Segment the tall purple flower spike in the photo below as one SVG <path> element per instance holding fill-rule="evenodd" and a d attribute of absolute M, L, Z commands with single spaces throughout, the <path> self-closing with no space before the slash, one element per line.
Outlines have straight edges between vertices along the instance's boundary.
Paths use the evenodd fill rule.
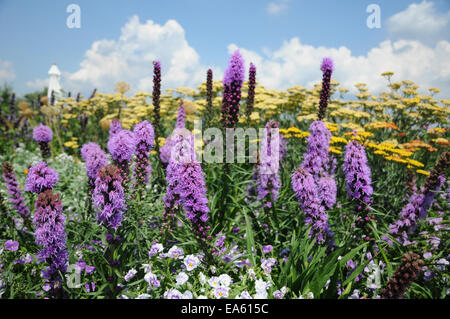
<path fill-rule="evenodd" d="M 325 207 L 322 203 L 322 199 L 321 197 L 313 175 L 306 170 L 299 167 L 291 176 L 291 186 L 295 193 L 305 218 L 306 225 L 311 225 L 310 236 L 315 238 L 319 244 L 326 242 L 331 242 L 334 235 L 329 226 L 328 220 L 328 216 L 326 212 Z"/>
<path fill-rule="evenodd" d="M 59 181 L 59 174 L 54 170 L 48 167 L 45 162 L 38 162 L 36 165 L 30 168 L 27 176 L 25 182 L 25 191 L 33 192 L 38 194 L 42 192 L 53 188 L 55 184 Z"/>
<path fill-rule="evenodd" d="M 135 152 L 136 148 L 136 142 L 134 133 L 128 130 L 122 130 L 117 133 L 111 136 L 107 144 L 108 149 L 116 164 L 120 170 L 120 173 L 122 177 L 122 182 L 125 189 L 128 185 L 129 177 L 129 164 L 131 160 L 132 156 Z"/>
<path fill-rule="evenodd" d="M 408 235 L 413 233 L 416 229 L 418 220 L 426 217 L 427 211 L 431 206 L 434 200 L 435 193 L 440 190 L 445 181 L 445 173 L 450 164 L 450 152 L 442 153 L 435 167 L 425 182 L 420 192 L 416 192 L 411 195 L 407 204 L 403 209 L 399 220 L 389 226 L 389 233 L 397 237 L 397 238 L 403 245 L 407 245 L 411 242 L 408 239 Z"/>
<path fill-rule="evenodd" d="M 223 83 L 224 87 L 222 110 L 222 120 L 224 127 L 228 128 L 235 127 L 235 126 L 239 119 L 239 113 L 242 85 L 244 81 L 245 73 L 244 61 L 240 52 L 236 50 L 231 57 L 228 67 L 225 72 Z"/>
<path fill-rule="evenodd" d="M 256 78 L 256 66 L 252 63 L 250 63 L 249 73 L 248 90 L 248 95 L 246 105 L 246 111 L 247 121 L 249 124 L 250 118 L 250 116 L 253 110 L 255 94 Z"/>
<path fill-rule="evenodd" d="M 307 150 L 302 163 L 300 167 L 309 171 L 309 172 L 317 177 L 325 174 L 329 169 L 329 150 L 331 135 L 331 133 L 323 122 L 318 119 L 311 124 L 309 129 L 310 135 L 307 140 L 308 143 Z"/>
<path fill-rule="evenodd" d="M 85 160 L 86 170 L 88 178 L 88 184 L 90 192 L 89 196 L 93 196 L 92 195 L 95 185 L 95 181 L 98 171 L 107 164 L 108 159 L 106 153 L 101 149 L 99 145 L 93 142 L 88 143 L 83 145 L 81 149 L 81 157 Z"/>
<path fill-rule="evenodd" d="M 376 218 L 373 216 L 369 216 L 372 199 L 373 189 L 371 185 L 371 172 L 363 145 L 354 140 L 348 143 L 345 148 L 345 153 L 343 169 L 346 179 L 346 186 L 349 198 L 355 202 L 357 215 L 358 213 L 357 225 L 361 227 L 363 231 L 366 235 L 371 232 L 368 228 L 368 224 L 370 220 Z M 367 235 L 366 239 L 371 239 Z"/>
<path fill-rule="evenodd" d="M 33 131 L 33 139 L 38 142 L 45 142 L 47 143 L 51 141 L 53 136 L 51 128 L 43 124 L 40 124 L 40 125 L 34 128 Z"/>
<path fill-rule="evenodd" d="M 126 204 L 124 196 L 124 191 L 122 185 L 122 178 L 119 169 L 113 165 L 107 165 L 98 172 L 95 184 L 93 199 L 98 221 L 106 227 L 116 230 L 120 225 L 126 208 Z"/>
<path fill-rule="evenodd" d="M 41 150 L 42 157 L 45 158 L 49 158 L 51 155 L 51 151 L 48 143 L 52 140 L 53 136 L 51 128 L 45 125 L 41 124 L 40 125 L 34 128 L 33 131 L 33 137 L 36 142 L 38 142 Z"/>
<path fill-rule="evenodd" d="M 39 260 L 48 264 L 48 267 L 42 271 L 43 277 L 49 280 L 49 284 L 53 287 L 60 287 L 63 279 L 59 277 L 59 272 L 66 272 L 68 264 L 68 253 L 66 243 L 65 218 L 62 212 L 62 205 L 59 194 L 54 194 L 52 190 L 48 189 L 40 194 L 36 202 L 36 209 L 33 221 L 35 228 L 35 238 L 36 244 L 44 247 L 36 254 Z"/>
<path fill-rule="evenodd" d="M 166 177 L 167 183 L 167 192 L 164 199 L 166 206 L 166 212 L 164 213 L 166 220 L 170 220 L 170 214 L 173 214 L 174 208 L 183 208 L 187 218 L 191 221 L 193 233 L 205 252 L 208 246 L 208 241 L 212 239 L 208 232 L 210 227 L 207 223 L 209 219 L 208 215 L 209 211 L 206 187 L 203 173 L 200 163 L 195 161 L 195 154 L 193 142 L 193 137 L 187 139 L 180 136 L 177 143 L 186 143 L 188 144 L 176 149 L 183 153 L 179 155 L 186 161 L 178 161 L 175 156 L 171 160 L 167 168 L 167 173 Z"/>
<path fill-rule="evenodd" d="M 169 163 L 172 150 L 176 142 L 178 135 L 177 129 L 181 130 L 185 128 L 185 117 L 186 115 L 184 106 L 181 100 L 178 110 L 176 122 L 175 127 L 175 131 L 170 134 L 167 138 L 165 144 L 161 147 L 160 152 L 160 157 L 163 163 Z"/>
<path fill-rule="evenodd" d="M 110 124 L 109 132 L 110 138 L 113 135 L 117 134 L 118 132 L 122 130 L 122 126 L 120 121 L 117 119 L 113 119 Z"/>
<path fill-rule="evenodd" d="M 81 149 L 81 157 L 85 160 L 86 164 L 86 168 L 87 174 L 89 179 L 95 180 L 97 174 L 99 170 L 107 164 L 107 156 L 105 152 L 101 148 L 99 145 L 93 142 L 88 143 L 83 145 Z"/>
<path fill-rule="evenodd" d="M 3 176 L 5 183 L 7 189 L 10 197 L 10 201 L 13 206 L 16 210 L 24 219 L 28 219 L 30 215 L 29 209 L 27 205 L 20 189 L 14 173 L 13 167 L 10 163 L 6 162 L 3 165 Z"/>
<path fill-rule="evenodd" d="M 161 65 L 160 61 L 153 61 L 154 66 L 153 85 L 152 100 L 154 108 L 154 120 L 153 124 L 155 132 L 155 136 L 156 148 L 157 152 L 159 152 L 159 142 L 158 138 L 161 136 L 160 117 L 160 106 L 161 84 Z"/>
<path fill-rule="evenodd" d="M 318 119 L 321 120 L 325 117 L 327 107 L 330 96 L 330 88 L 331 76 L 334 69 L 333 66 L 333 62 L 331 58 L 324 58 L 322 62 L 321 69 L 323 73 L 322 85 L 322 89 L 320 95 L 319 110 L 318 115 Z"/>
<path fill-rule="evenodd" d="M 280 139 L 280 135 L 278 135 L 278 149 L 274 150 L 279 152 L 278 154 L 272 153 L 272 148 L 271 144 L 272 138 L 272 129 L 278 129 L 278 122 L 271 120 L 266 124 L 264 132 L 262 147 L 266 147 L 265 154 L 260 154 L 260 159 L 256 173 L 256 179 L 257 199 L 266 201 L 262 205 L 269 207 L 271 206 L 271 200 L 266 196 L 271 196 L 274 203 L 278 200 L 279 190 L 281 187 L 281 182 L 279 174 L 280 159 L 282 147 Z"/>
<path fill-rule="evenodd" d="M 150 151 L 154 145 L 154 130 L 152 125 L 145 120 L 136 125 L 134 129 L 134 133 L 136 141 L 136 158 L 135 169 L 134 173 L 136 184 L 136 189 L 143 188 L 148 182 L 149 177 L 151 170 L 151 165 L 149 161 Z"/>

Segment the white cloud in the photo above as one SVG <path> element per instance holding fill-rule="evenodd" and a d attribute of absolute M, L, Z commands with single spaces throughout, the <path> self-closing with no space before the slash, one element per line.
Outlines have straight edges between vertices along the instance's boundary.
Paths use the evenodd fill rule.
<path fill-rule="evenodd" d="M 349 48 L 343 46 L 338 48 L 316 47 L 301 43 L 300 38 L 293 38 L 289 41 L 284 42 L 280 48 L 274 51 L 268 51 L 262 55 L 256 52 L 240 48 L 248 69 L 248 63 L 253 62 L 257 67 L 257 79 L 260 83 L 268 88 L 283 89 L 299 84 L 310 88 L 316 83 L 321 82 L 321 75 L 320 66 L 322 58 L 326 56 L 331 57 L 335 63 L 335 71 L 332 77 L 343 86 L 355 92 L 354 84 L 361 82 L 367 83 L 370 92 L 376 93 L 386 89 L 386 80 L 379 74 L 389 70 L 395 73 L 393 80 L 411 80 L 421 87 L 423 92 L 432 87 L 440 87 L 441 95 L 450 96 L 450 42 L 441 40 L 435 47 L 429 47 L 417 41 L 401 40 L 393 42 L 389 40 L 380 43 L 377 47 L 373 48 L 364 56 L 354 56 Z M 227 48 L 231 52 L 238 48 L 234 43 Z"/>
<path fill-rule="evenodd" d="M 11 62 L 7 61 L 1 61 L 0 59 L 0 83 L 9 82 L 13 81 L 15 78 L 16 77 L 13 65 Z"/>
<path fill-rule="evenodd" d="M 392 38 L 397 39 L 406 39 L 419 40 L 427 44 L 434 43 L 439 39 L 447 39 L 449 34 L 448 25 L 450 22 L 450 11 L 443 13 L 438 12 L 433 3 L 425 0 L 418 4 L 414 3 L 409 5 L 408 8 L 388 18 L 387 23 L 388 30 Z"/>
<path fill-rule="evenodd" d="M 49 79 L 44 79 L 38 78 L 32 81 L 27 81 L 25 85 L 31 89 L 37 90 L 41 90 L 48 86 L 49 84 Z"/>
<path fill-rule="evenodd" d="M 294 37 L 274 50 L 251 51 L 244 47 L 240 48 L 246 62 L 247 69 L 251 61 L 257 66 L 257 80 L 267 88 L 276 89 L 284 89 L 296 85 L 302 85 L 310 88 L 321 80 L 320 64 L 323 57 L 330 56 L 335 62 L 335 70 L 333 78 L 355 93 L 354 84 L 358 82 L 367 82 L 370 92 L 376 94 L 386 89 L 386 80 L 379 74 L 389 70 L 395 72 L 394 81 L 411 80 L 417 83 L 423 92 L 433 86 L 441 89 L 440 97 L 450 98 L 450 42 L 440 41 L 433 45 L 426 45 L 416 40 L 386 40 L 370 50 L 366 55 L 355 56 L 348 47 L 342 46 L 337 48 L 320 46 L 318 47 L 302 43 L 299 38 Z M 65 91 L 89 93 L 95 88 L 102 92 L 111 92 L 118 81 L 127 81 L 134 92 L 142 90 L 152 92 L 153 60 L 161 59 L 163 75 L 162 83 L 164 88 L 172 88 L 183 86 L 194 88 L 204 81 L 207 67 L 201 63 L 199 55 L 187 42 L 183 28 L 177 21 L 170 20 L 162 26 L 149 20 L 142 24 L 135 15 L 125 24 L 118 39 L 105 39 L 94 42 L 82 61 L 78 70 L 72 73 L 62 71 L 62 86 Z M 46 85 L 46 80 L 38 79 L 27 83 L 30 88 L 41 88 Z M 222 79 L 223 71 L 219 68 L 213 67 L 214 79 Z M 239 47 L 231 43 L 228 48 L 230 54 Z"/>
<path fill-rule="evenodd" d="M 163 83 L 164 87 L 195 86 L 202 82 L 206 76 L 206 67 L 200 64 L 199 55 L 186 41 L 184 29 L 176 20 L 168 20 L 163 26 L 148 20 L 142 24 L 137 16 L 132 16 L 121 30 L 121 34 L 118 40 L 105 39 L 94 42 L 91 47 L 85 54 L 84 58 L 80 65 L 80 69 L 73 73 L 62 72 L 63 86 L 68 90 L 91 90 L 95 87 L 100 91 L 112 91 L 115 83 L 119 81 L 129 82 L 133 91 L 151 91 L 153 86 L 152 80 L 153 74 L 153 60 L 161 60 Z"/>
<path fill-rule="evenodd" d="M 289 0 L 277 0 L 273 2 L 270 2 L 266 7 L 266 12 L 270 14 L 271 15 L 277 15 L 286 9 L 287 9 L 287 7 Z"/>

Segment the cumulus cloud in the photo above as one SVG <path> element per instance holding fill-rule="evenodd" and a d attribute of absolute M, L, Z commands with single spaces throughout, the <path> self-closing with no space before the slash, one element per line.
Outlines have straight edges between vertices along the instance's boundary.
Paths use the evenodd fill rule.
<path fill-rule="evenodd" d="M 73 73 L 63 72 L 62 76 L 64 80 L 63 85 L 68 90 L 90 90 L 95 87 L 101 91 L 111 91 L 117 81 L 124 81 L 129 82 L 133 91 L 151 91 L 152 87 L 153 65 L 153 60 L 160 60 L 162 65 L 162 74 L 165 87 L 190 86 L 195 86 L 203 81 L 206 73 L 206 67 L 200 64 L 199 55 L 187 42 L 184 30 L 176 20 L 168 20 L 164 25 L 160 25 L 150 20 L 140 23 L 138 16 L 132 16 L 121 30 L 120 36 L 117 40 L 107 39 L 95 41 L 86 53 L 84 58 L 80 64 L 80 69 Z"/>
<path fill-rule="evenodd" d="M 26 82 L 26 86 L 31 89 L 37 90 L 41 90 L 48 86 L 49 84 L 49 79 L 44 79 L 38 78 L 32 81 L 28 81 Z"/>
<path fill-rule="evenodd" d="M 266 12 L 271 15 L 277 15 L 284 11 L 287 8 L 289 0 L 276 0 L 278 1 L 270 2 L 266 7 Z"/>
<path fill-rule="evenodd" d="M 425 0 L 420 3 L 414 3 L 409 5 L 408 8 L 388 18 L 387 23 L 388 31 L 393 39 L 404 39 L 419 40 L 428 44 L 434 43 L 439 39 L 447 39 L 450 33 L 448 26 L 450 22 L 450 11 L 442 13 L 438 12 L 433 2 L 430 2 Z"/>
<path fill-rule="evenodd" d="M 4 61 L 0 60 L 0 83 L 10 82 L 14 80 L 16 76 L 15 73 L 14 68 L 12 63 L 8 61 Z"/>
<path fill-rule="evenodd" d="M 267 51 L 263 55 L 243 48 L 239 48 L 243 56 L 247 65 L 252 61 L 257 67 L 257 78 L 260 83 L 268 88 L 283 89 L 299 84 L 311 88 L 316 83 L 321 81 L 320 63 L 323 57 L 331 57 L 335 63 L 335 71 L 332 77 L 343 86 L 355 92 L 354 84 L 361 82 L 367 83 L 370 91 L 374 94 L 386 89 L 386 81 L 380 74 L 385 71 L 391 71 L 395 73 L 393 80 L 411 80 L 421 87 L 423 92 L 432 87 L 440 87 L 443 96 L 450 96 L 450 43 L 446 41 L 440 41 L 432 48 L 417 41 L 407 40 L 392 41 L 388 40 L 371 49 L 365 56 L 356 56 L 352 54 L 351 50 L 344 46 L 338 48 L 322 47 L 316 47 L 301 43 L 300 38 L 293 38 L 289 41 L 284 42 L 280 48 L 274 51 Z M 239 47 L 232 43 L 228 48 L 230 54 Z"/>
<path fill-rule="evenodd" d="M 450 42 L 443 40 L 431 45 L 415 40 L 386 40 L 369 50 L 366 55 L 356 56 L 346 46 L 336 47 L 315 46 L 303 43 L 295 36 L 275 50 L 264 49 L 260 51 L 254 51 L 232 44 L 228 46 L 229 54 L 239 48 L 243 54 L 247 67 L 251 61 L 257 66 L 257 80 L 267 88 L 276 89 L 284 89 L 296 85 L 301 85 L 310 88 L 321 80 L 320 62 L 324 56 L 331 57 L 335 62 L 336 69 L 332 77 L 343 86 L 355 92 L 354 84 L 358 82 L 367 83 L 370 91 L 375 94 L 386 89 L 386 81 L 380 74 L 387 70 L 395 72 L 394 80 L 411 80 L 418 84 L 423 92 L 433 86 L 441 89 L 441 97 L 450 98 Z M 156 58 L 162 61 L 163 87 L 172 88 L 183 86 L 194 88 L 204 81 L 207 67 L 201 63 L 198 53 L 187 42 L 184 30 L 177 21 L 169 20 L 162 26 L 150 20 L 140 23 L 138 16 L 133 16 L 123 27 L 118 39 L 105 39 L 94 42 L 85 55 L 78 70 L 72 73 L 62 71 L 62 87 L 67 91 L 89 93 L 95 88 L 102 92 L 111 92 L 118 81 L 126 81 L 131 85 L 132 91 L 152 91 L 153 62 Z M 47 80 L 37 79 L 26 84 L 31 88 L 43 88 Z M 213 67 L 214 79 L 221 79 L 223 72 L 221 68 Z"/>

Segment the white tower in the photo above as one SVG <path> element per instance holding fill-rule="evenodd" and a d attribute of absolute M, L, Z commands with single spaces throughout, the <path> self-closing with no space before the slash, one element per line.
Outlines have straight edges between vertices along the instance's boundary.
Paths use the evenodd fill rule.
<path fill-rule="evenodd" d="M 52 91 L 54 92 L 55 96 L 55 101 L 58 96 L 59 96 L 61 92 L 60 79 L 61 74 L 58 68 L 54 62 L 53 64 L 49 70 L 48 73 L 50 77 L 49 79 L 48 94 L 48 98 L 50 101 Z"/>

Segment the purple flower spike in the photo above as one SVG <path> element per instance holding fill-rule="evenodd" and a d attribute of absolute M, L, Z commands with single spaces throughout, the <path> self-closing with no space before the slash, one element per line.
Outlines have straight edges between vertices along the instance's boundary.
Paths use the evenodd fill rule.
<path fill-rule="evenodd" d="M 248 124 L 250 120 L 250 116 L 253 110 L 255 93 L 256 79 L 256 66 L 252 63 L 250 63 L 249 73 L 248 88 L 248 95 L 246 105 L 246 110 L 247 122 Z"/>
<path fill-rule="evenodd" d="M 148 181 L 149 175 L 151 171 L 151 165 L 149 161 L 150 150 L 154 145 L 154 129 L 152 125 L 145 120 L 135 126 L 134 131 L 137 146 L 136 147 L 136 161 L 134 174 L 136 182 L 136 189 L 142 188 Z"/>
<path fill-rule="evenodd" d="M 52 141 L 52 137 L 53 137 L 51 128 L 45 125 L 41 124 L 40 125 L 34 128 L 33 131 L 33 139 L 38 142 L 43 142 L 47 143 L 51 141 Z"/>
<path fill-rule="evenodd" d="M 154 123 L 153 123 L 155 131 L 156 144 L 156 148 L 159 153 L 159 142 L 158 138 L 161 136 L 160 117 L 160 106 L 161 84 L 161 64 L 158 60 L 153 62 L 154 66 L 153 85 L 152 99 L 154 107 Z"/>
<path fill-rule="evenodd" d="M 281 187 L 281 182 L 279 174 L 279 168 L 281 157 L 282 144 L 280 139 L 280 135 L 278 135 L 278 147 L 273 154 L 271 145 L 272 137 L 272 129 L 278 130 L 278 122 L 271 120 L 266 124 L 263 138 L 262 147 L 266 148 L 260 156 L 260 162 L 255 173 L 256 177 L 257 200 L 263 201 L 263 205 L 267 207 L 271 205 L 269 194 L 274 202 L 278 200 L 279 190 Z"/>
<path fill-rule="evenodd" d="M 295 171 L 291 177 L 291 186 L 295 193 L 305 218 L 306 225 L 311 225 L 310 236 L 315 238 L 319 244 L 332 240 L 333 234 L 329 228 L 328 220 L 328 216 L 327 214 L 317 187 L 313 175 L 306 170 L 300 168 Z"/>
<path fill-rule="evenodd" d="M 128 183 L 129 177 L 129 163 L 136 149 L 136 142 L 134 133 L 128 130 L 122 130 L 116 134 L 111 136 L 107 144 L 108 149 L 114 160 L 116 165 L 119 167 L 122 178 L 123 186 L 126 187 Z"/>
<path fill-rule="evenodd" d="M 363 226 L 365 234 L 369 232 L 367 228 L 370 217 L 367 216 L 370 211 L 370 206 L 372 203 L 372 199 L 373 189 L 371 185 L 371 171 L 368 165 L 365 149 L 361 144 L 354 140 L 348 143 L 345 148 L 346 150 L 344 159 L 343 170 L 346 177 L 346 186 L 349 198 L 355 202 L 356 206 L 356 212 L 359 214 L 357 224 Z"/>
<path fill-rule="evenodd" d="M 61 282 L 62 278 L 59 278 L 58 271 L 66 272 L 68 264 L 68 253 L 66 245 L 65 218 L 62 212 L 62 204 L 58 193 L 56 194 L 50 189 L 39 194 L 36 204 L 36 209 L 33 221 L 35 228 L 35 240 L 37 245 L 44 246 L 37 254 L 38 259 L 42 262 L 46 262 L 49 266 L 43 272 L 43 277 L 49 280 L 51 285 L 57 281 Z"/>
<path fill-rule="evenodd" d="M 20 189 L 14 173 L 13 166 L 9 163 L 5 162 L 3 165 L 3 176 L 5 183 L 7 189 L 10 196 L 10 201 L 13 206 L 17 211 L 24 219 L 28 219 L 30 214 L 29 209 L 27 205 Z"/>
<path fill-rule="evenodd" d="M 99 145 L 93 142 L 89 142 L 91 143 L 84 144 L 81 149 L 81 155 L 83 159 L 84 159 L 86 163 L 86 167 L 88 178 L 92 180 L 95 180 L 98 171 L 107 164 L 107 156 L 105 152 L 101 149 Z"/>
<path fill-rule="evenodd" d="M 310 126 L 309 131 L 311 134 L 307 140 L 308 144 L 307 151 L 302 162 L 301 167 L 317 177 L 322 175 L 329 170 L 329 148 L 331 136 L 331 133 L 323 122 L 319 120 L 313 122 Z"/>
<path fill-rule="evenodd" d="M 119 170 L 116 166 L 108 165 L 99 170 L 95 183 L 95 186 L 93 198 L 93 203 L 96 209 L 98 221 L 106 227 L 116 230 L 120 226 L 126 206 L 122 184 L 122 178 Z"/>
<path fill-rule="evenodd" d="M 185 109 L 183 104 L 183 100 L 181 100 L 180 103 L 178 110 L 176 123 L 175 128 L 185 128 L 185 118 L 186 116 Z"/>
<path fill-rule="evenodd" d="M 45 158 L 49 158 L 51 156 L 51 152 L 50 148 L 48 144 L 52 139 L 53 135 L 52 134 L 52 130 L 48 126 L 41 124 L 33 129 L 33 136 L 34 140 L 38 142 L 41 150 L 42 157 L 45 159 Z"/>
<path fill-rule="evenodd" d="M 321 69 L 323 73 L 322 85 L 322 89 L 320 94 L 320 98 L 318 115 L 318 119 L 321 120 L 325 117 L 327 107 L 330 96 L 330 89 L 331 77 L 333 70 L 333 62 L 331 58 L 324 58 L 322 62 Z"/>
<path fill-rule="evenodd" d="M 325 57 L 322 62 L 320 70 L 321 69 L 324 73 L 328 71 L 332 73 L 334 71 L 333 60 L 331 58 Z"/>
<path fill-rule="evenodd" d="M 235 127 L 235 126 L 239 119 L 239 113 L 241 94 L 241 90 L 245 75 L 244 61 L 240 52 L 236 50 L 231 57 L 228 67 L 225 72 L 223 83 L 224 87 L 222 107 L 222 121 L 225 128 Z"/>
<path fill-rule="evenodd" d="M 122 127 L 120 121 L 117 119 L 115 119 L 111 121 L 109 131 L 109 135 L 110 137 L 116 134 L 122 130 Z"/>
<path fill-rule="evenodd" d="M 59 174 L 54 170 L 48 167 L 45 162 L 39 162 L 34 166 L 29 169 L 29 172 L 25 181 L 25 191 L 28 191 L 39 194 L 40 193 L 53 188 L 55 184 L 59 181 Z"/>

